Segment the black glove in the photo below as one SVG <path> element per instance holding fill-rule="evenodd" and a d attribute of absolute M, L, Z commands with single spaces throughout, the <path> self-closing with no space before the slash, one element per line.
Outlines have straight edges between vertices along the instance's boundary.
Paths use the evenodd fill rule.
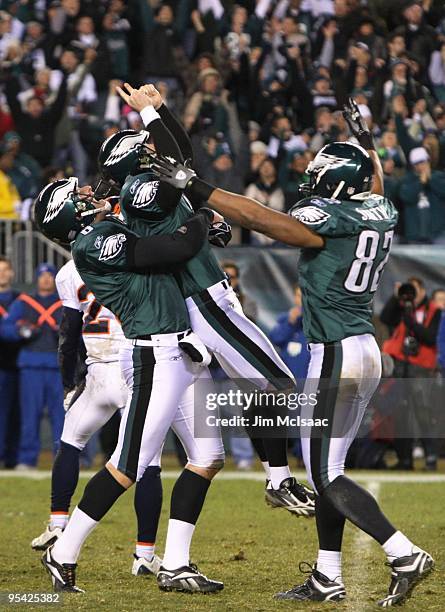
<path fill-rule="evenodd" d="M 356 102 L 351 97 L 349 99 L 348 105 L 344 105 L 343 116 L 348 125 L 353 136 L 355 136 L 362 147 L 367 150 L 375 150 L 375 145 L 373 137 L 365 120 L 362 116 Z"/>
<path fill-rule="evenodd" d="M 213 245 L 218 247 L 223 248 L 229 243 L 232 237 L 231 226 L 227 222 L 224 221 L 213 224 L 210 228 L 208 234 L 208 239 L 209 243 Z"/>
<path fill-rule="evenodd" d="M 187 166 L 178 162 L 171 157 L 159 156 L 151 153 L 148 155 L 149 159 L 148 166 L 154 173 L 158 175 L 161 180 L 170 184 L 177 189 L 185 189 L 190 181 L 197 176 L 195 171 Z"/>

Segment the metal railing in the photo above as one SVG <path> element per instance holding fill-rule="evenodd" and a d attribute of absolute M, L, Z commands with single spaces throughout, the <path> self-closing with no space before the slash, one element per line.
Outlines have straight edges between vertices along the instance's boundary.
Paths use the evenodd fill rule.
<path fill-rule="evenodd" d="M 35 268 L 42 262 L 47 262 L 53 264 L 58 269 L 71 258 L 70 252 L 64 248 L 58 245 L 53 243 L 36 230 L 35 230 L 31 221 L 0 220 L 0 254 L 1 254 L 11 259 L 15 272 L 15 282 L 19 284 L 28 284 L 33 283 L 34 279 Z"/>

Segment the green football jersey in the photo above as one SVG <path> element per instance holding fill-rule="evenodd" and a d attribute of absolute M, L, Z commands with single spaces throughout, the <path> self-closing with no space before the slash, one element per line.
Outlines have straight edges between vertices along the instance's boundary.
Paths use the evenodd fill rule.
<path fill-rule="evenodd" d="M 187 198 L 183 195 L 179 203 L 169 215 L 160 208 L 158 200 L 159 181 L 154 179 L 154 175 L 149 172 L 127 178 L 120 195 L 121 210 L 126 222 L 130 228 L 140 236 L 149 236 L 159 234 L 172 233 L 194 214 L 193 210 Z M 202 291 L 224 279 L 225 275 L 211 249 L 210 244 L 206 241 L 198 253 L 186 263 L 178 266 L 174 273 L 182 294 L 186 298 Z"/>
<path fill-rule="evenodd" d="M 372 321 L 372 301 L 388 258 L 398 217 L 398 213 L 391 201 L 381 196 L 372 195 L 365 200 L 343 201 L 313 197 L 304 199 L 297 203 L 291 211 L 291 215 L 325 239 L 325 246 L 321 249 L 303 249 L 299 262 L 299 280 L 303 296 L 303 328 L 309 342 L 322 343 L 338 341 L 350 336 L 374 332 Z"/>
<path fill-rule="evenodd" d="M 125 336 L 130 339 L 149 334 L 157 334 L 179 332 L 190 327 L 188 314 L 183 297 L 173 276 L 166 272 L 151 273 L 147 270 L 137 273 L 128 266 L 126 251 L 127 244 L 139 237 L 115 217 L 108 216 L 105 220 L 86 227 L 78 235 L 72 246 L 72 254 L 77 270 L 88 288 L 93 292 L 98 302 L 111 310 L 120 320 Z"/>

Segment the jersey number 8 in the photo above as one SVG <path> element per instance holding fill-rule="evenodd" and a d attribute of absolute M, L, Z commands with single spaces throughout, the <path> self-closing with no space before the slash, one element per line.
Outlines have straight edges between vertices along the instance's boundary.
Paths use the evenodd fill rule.
<path fill-rule="evenodd" d="M 383 236 L 383 243 L 379 249 L 381 236 L 378 231 L 366 230 L 360 233 L 355 253 L 356 259 L 353 261 L 346 279 L 344 285 L 347 290 L 353 293 L 362 293 L 369 292 L 373 293 L 377 290 L 381 275 L 388 260 L 394 233 L 393 230 L 385 232 Z M 373 274 L 373 268 L 376 261 L 378 262 Z M 380 262 L 378 255 L 384 255 Z"/>

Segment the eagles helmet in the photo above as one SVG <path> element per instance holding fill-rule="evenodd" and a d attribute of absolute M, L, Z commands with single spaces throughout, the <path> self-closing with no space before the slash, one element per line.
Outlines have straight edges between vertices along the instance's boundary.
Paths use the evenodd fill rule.
<path fill-rule="evenodd" d="M 90 217 L 106 209 L 96 208 L 90 197 L 78 193 L 78 180 L 75 176 L 67 179 L 61 179 L 47 185 L 37 196 L 34 206 L 34 219 L 40 231 L 50 239 L 57 242 L 68 243 L 74 239 L 78 232 L 91 223 Z"/>
<path fill-rule="evenodd" d="M 128 129 L 117 132 L 104 141 L 101 147 L 98 158 L 98 163 L 100 171 L 104 179 L 116 183 L 121 187 L 124 183 L 127 176 L 133 173 L 140 168 L 146 154 L 146 148 L 144 145 L 148 142 L 149 134 L 146 130 L 138 132 L 134 130 Z"/>
<path fill-rule="evenodd" d="M 368 195 L 371 188 L 374 168 L 372 160 L 366 150 L 359 145 L 347 142 L 334 142 L 323 147 L 309 164 L 306 171 L 310 178 L 310 183 L 301 189 L 300 194 L 305 197 L 313 195 L 341 200 L 355 199 L 359 194 Z"/>

